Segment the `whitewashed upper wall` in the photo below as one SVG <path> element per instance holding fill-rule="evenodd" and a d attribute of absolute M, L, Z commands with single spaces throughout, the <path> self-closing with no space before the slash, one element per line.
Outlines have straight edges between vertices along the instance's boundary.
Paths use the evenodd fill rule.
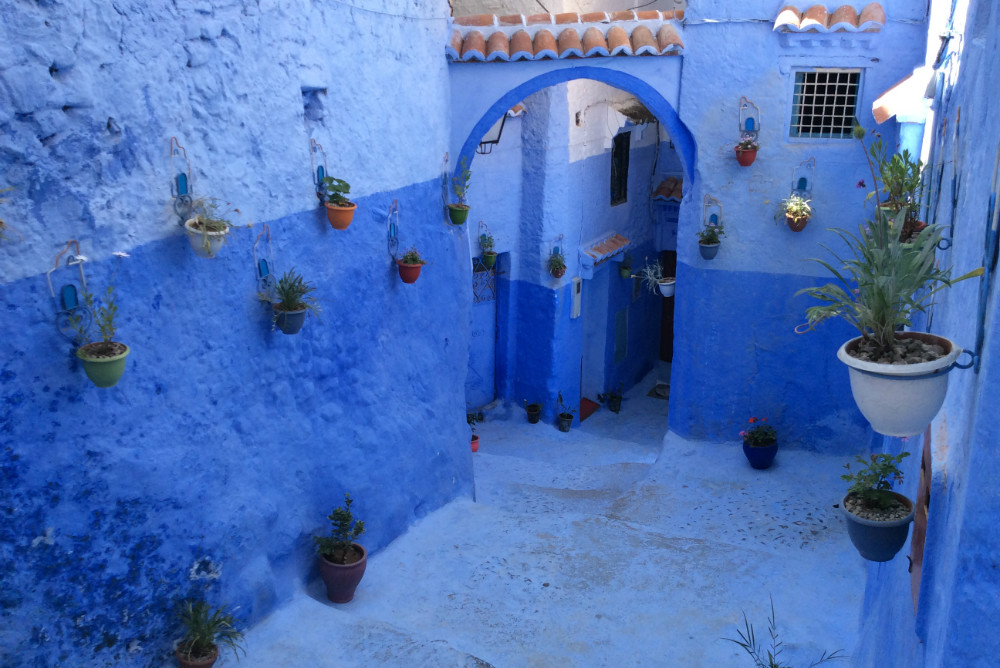
<path fill-rule="evenodd" d="M 350 181 L 353 195 L 366 195 L 436 178 L 446 149 L 449 89 L 443 49 L 450 15 L 447 0 L 366 0 L 364 9 L 318 0 L 276 0 L 260 3 L 213 0 L 128 0 L 112 3 L 95 0 L 75 0 L 66 3 L 0 2 L 0 183 L 15 187 L 2 216 L 21 236 L 21 241 L 0 246 L 3 282 L 48 269 L 56 251 L 68 238 L 88 239 L 89 255 L 100 257 L 179 232 L 176 218 L 170 211 L 169 137 L 176 136 L 192 161 L 195 194 L 220 196 L 241 210 L 238 224 L 270 220 L 315 206 L 308 141 L 313 136 L 328 152 L 330 173 Z M 304 89 L 319 101 L 305 114 Z"/>

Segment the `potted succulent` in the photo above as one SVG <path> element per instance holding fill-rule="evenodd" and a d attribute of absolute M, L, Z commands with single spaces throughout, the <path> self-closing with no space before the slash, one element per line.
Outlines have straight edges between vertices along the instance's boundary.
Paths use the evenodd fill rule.
<path fill-rule="evenodd" d="M 465 223 L 469 214 L 469 207 L 466 202 L 467 195 L 471 177 L 471 172 L 468 168 L 468 164 L 467 160 L 464 156 L 461 160 L 458 174 L 452 178 L 452 190 L 458 202 L 448 204 L 449 213 L 449 217 L 452 223 L 456 225 L 460 225 Z"/>
<path fill-rule="evenodd" d="M 620 276 L 624 279 L 631 278 L 633 263 L 631 254 L 626 251 L 619 266 Z"/>
<path fill-rule="evenodd" d="M 497 257 L 497 253 L 494 251 L 495 239 L 489 232 L 480 235 L 480 244 L 482 251 L 482 262 L 487 268 L 491 268 L 495 265 Z"/>
<path fill-rule="evenodd" d="M 525 400 L 523 400 L 525 407 L 527 416 L 529 423 L 534 424 L 538 423 L 542 409 L 542 403 L 529 403 Z"/>
<path fill-rule="evenodd" d="M 739 165 L 746 167 L 752 165 L 755 160 L 759 146 L 757 139 L 751 134 L 746 133 L 741 136 L 739 143 L 734 148 Z"/>
<path fill-rule="evenodd" d="M 473 453 L 478 452 L 479 446 L 479 437 L 476 433 L 476 424 L 482 421 L 482 415 L 479 413 L 467 413 L 467 423 L 472 431 L 471 442 L 471 449 Z"/>
<path fill-rule="evenodd" d="M 310 295 L 315 289 L 313 285 L 305 281 L 303 277 L 293 269 L 285 272 L 269 292 L 261 295 L 261 299 L 271 303 L 273 310 L 273 323 L 284 333 L 290 335 L 298 333 L 303 325 L 308 311 L 318 316 L 321 309 L 315 298 Z"/>
<path fill-rule="evenodd" d="M 427 261 L 423 259 L 415 246 L 412 246 L 404 252 L 401 258 L 397 260 L 398 272 L 402 282 L 409 284 L 415 283 L 419 276 L 423 265 L 427 264 Z"/>
<path fill-rule="evenodd" d="M 738 433 L 743 439 L 743 450 L 746 457 L 751 466 L 756 469 L 767 469 L 773 463 L 778 447 L 776 429 L 767 423 L 767 418 L 750 417 L 749 421 L 750 427 Z"/>
<path fill-rule="evenodd" d="M 899 331 L 912 324 L 913 314 L 927 310 L 938 292 L 960 281 L 984 273 L 981 267 L 953 280 L 950 269 L 940 269 L 935 258 L 935 249 L 943 234 L 937 225 L 926 226 L 911 241 L 901 241 L 899 232 L 910 212 L 906 203 L 894 217 L 885 214 L 880 206 L 876 207 L 874 219 L 858 226 L 857 235 L 841 229 L 833 229 L 850 251 L 842 256 L 827 248 L 835 260 L 834 264 L 812 258 L 833 274 L 838 282 L 800 290 L 797 294 L 808 294 L 823 303 L 807 308 L 808 329 L 831 317 L 840 317 L 856 328 L 861 335 L 844 343 L 837 352 L 838 358 L 848 366 L 852 391 L 857 405 L 874 430 L 884 435 L 904 437 L 922 433 L 941 407 L 947 390 L 947 375 L 962 351 L 951 339 L 926 333 Z M 876 183 L 876 204 L 879 189 L 872 158 L 865 152 Z M 862 141 L 865 131 L 856 125 L 855 136 Z M 879 164 L 880 175 L 886 176 L 884 159 Z"/>
<path fill-rule="evenodd" d="M 623 384 L 619 383 L 617 387 L 609 390 L 604 394 L 598 395 L 599 401 L 607 403 L 609 410 L 617 414 L 620 412 L 623 395 Z"/>
<path fill-rule="evenodd" d="M 70 325 L 76 332 L 76 338 L 80 345 L 75 352 L 76 357 L 81 360 L 85 372 L 90 380 L 98 387 L 105 388 L 115 386 L 123 374 L 130 349 L 126 344 L 112 340 L 116 332 L 117 300 L 113 282 L 109 282 L 103 300 L 98 304 L 92 293 L 84 290 L 83 297 L 88 313 L 77 312 L 70 316 Z M 91 342 L 90 329 L 95 320 L 101 340 Z"/>
<path fill-rule="evenodd" d="M 799 232 L 803 230 L 809 221 L 812 212 L 810 204 L 810 200 L 805 199 L 797 194 L 792 194 L 781 202 L 781 211 L 789 228 L 794 232 Z"/>
<path fill-rule="evenodd" d="M 351 512 L 352 500 L 349 493 L 345 493 L 345 506 L 336 507 L 328 517 L 332 524 L 331 534 L 327 536 L 314 536 L 319 558 L 319 571 L 327 590 L 329 600 L 335 603 L 346 603 L 351 601 L 366 569 L 367 553 L 364 547 L 354 541 L 364 532 L 364 522 L 359 520 L 355 521 Z"/>
<path fill-rule="evenodd" d="M 856 472 L 851 472 L 850 463 L 844 465 L 848 472 L 840 477 L 851 484 L 841 506 L 842 512 L 847 521 L 849 535 L 855 547 L 863 558 L 871 561 L 882 562 L 891 560 L 906 541 L 910 523 L 914 516 L 914 504 L 910 499 L 892 490 L 892 484 L 903 481 L 903 472 L 897 467 L 909 453 L 904 451 L 898 455 L 880 454 L 871 454 L 868 460 L 859 455 L 856 459 L 862 467 Z"/>
<path fill-rule="evenodd" d="M 194 199 L 190 208 L 191 216 L 184 224 L 185 229 L 189 243 L 197 256 L 205 258 L 214 258 L 223 244 L 227 241 L 231 223 L 228 218 L 229 210 L 223 210 L 217 198 L 208 197 Z M 223 203 L 228 207 L 229 203 Z"/>
<path fill-rule="evenodd" d="M 576 409 L 565 404 L 560 391 L 558 394 L 558 403 L 560 407 L 560 411 L 558 415 L 558 422 L 559 430 L 563 432 L 569 432 L 576 412 Z"/>
<path fill-rule="evenodd" d="M 713 259 L 718 253 L 721 241 L 719 237 L 725 234 L 724 228 L 721 223 L 710 222 L 704 226 L 702 230 L 697 233 L 699 238 L 699 250 L 702 257 L 707 260 Z"/>
<path fill-rule="evenodd" d="M 243 634 L 234 627 L 238 620 L 223 606 L 213 610 L 204 600 L 186 600 L 181 603 L 178 616 L 185 630 L 185 634 L 176 647 L 175 654 L 180 668 L 210 668 L 217 660 L 220 646 L 232 650 L 238 661 L 240 651 L 245 652 Z"/>
<path fill-rule="evenodd" d="M 559 279 L 565 274 L 566 270 L 565 256 L 558 250 L 553 250 L 547 261 L 547 267 L 550 274 L 555 278 Z"/>
<path fill-rule="evenodd" d="M 646 263 L 639 273 L 643 284 L 654 294 L 658 291 L 663 297 L 670 297 L 674 295 L 676 278 L 672 277 L 663 277 L 663 266 L 658 260 L 651 264 L 646 257 Z"/>
<path fill-rule="evenodd" d="M 341 179 L 328 176 L 323 178 L 322 183 L 324 191 L 320 191 L 320 196 L 325 206 L 329 223 L 335 230 L 346 230 L 352 222 L 357 206 L 349 200 L 347 196 L 350 192 L 350 185 Z"/>

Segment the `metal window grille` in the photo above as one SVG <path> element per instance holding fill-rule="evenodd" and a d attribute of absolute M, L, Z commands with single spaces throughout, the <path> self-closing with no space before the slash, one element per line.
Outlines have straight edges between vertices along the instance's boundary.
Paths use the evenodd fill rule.
<path fill-rule="evenodd" d="M 627 201 L 628 170 L 629 166 L 630 132 L 622 132 L 614 137 L 613 142 L 611 170 L 610 201 L 612 205 L 623 203 Z"/>
<path fill-rule="evenodd" d="M 790 128 L 790 136 L 808 138 L 851 138 L 856 111 L 860 77 L 860 70 L 816 69 L 817 70 L 796 72 Z"/>

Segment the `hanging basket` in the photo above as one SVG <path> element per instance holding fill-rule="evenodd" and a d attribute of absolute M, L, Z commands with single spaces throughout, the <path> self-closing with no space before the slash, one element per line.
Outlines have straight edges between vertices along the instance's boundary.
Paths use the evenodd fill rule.
<path fill-rule="evenodd" d="M 737 160 L 739 165 L 745 167 L 752 165 L 755 161 L 758 149 L 745 149 L 735 148 Z"/>

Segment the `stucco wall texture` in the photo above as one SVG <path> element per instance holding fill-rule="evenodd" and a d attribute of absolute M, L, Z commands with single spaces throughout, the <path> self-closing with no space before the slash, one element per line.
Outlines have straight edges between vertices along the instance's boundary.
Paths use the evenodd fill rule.
<path fill-rule="evenodd" d="M 1 216 L 12 225 L 11 241 L 0 244 L 0 338 L 6 345 L 0 365 L 0 468 L 4 498 L 0 504 L 0 666 L 160 666 L 181 633 L 173 614 L 178 598 L 205 592 L 212 604 L 229 603 L 245 623 L 256 622 L 315 572 L 311 535 L 328 530 L 327 516 L 349 491 L 368 530 L 362 541 L 372 551 L 384 546 L 416 519 L 457 496 L 471 494 L 471 462 L 462 399 L 467 347 L 468 302 L 454 288 L 471 282 L 465 234 L 445 224 L 439 179 L 446 146 L 448 84 L 443 49 L 447 3 L 386 0 L 358 10 L 339 3 L 140 2 L 2 3 L 0 13 L 0 181 L 14 188 Z M 69 238 L 79 239 L 90 288 L 101 292 L 114 274 L 119 306 L 119 338 L 133 348 L 122 380 L 112 390 L 93 387 L 58 330 L 45 273 Z M 228 243 L 212 261 L 194 257 L 171 209 L 170 136 L 176 136 L 192 160 L 194 193 L 230 200 L 242 213 Z M 269 310 L 257 301 L 252 246 L 265 221 L 269 223 L 277 273 L 294 267 L 314 284 L 323 312 L 294 337 L 271 331 Z M 313 194 L 309 137 L 325 146 L 330 173 L 349 180 L 358 208 L 355 222 L 344 232 L 332 231 Z M 402 285 L 387 251 L 386 215 L 393 199 L 399 200 L 399 250 L 416 244 L 430 262 L 415 285 Z M 56 288 L 78 276 L 64 267 L 52 275 Z M 399 87 L 400 80 L 423 81 L 420 87 Z"/>

